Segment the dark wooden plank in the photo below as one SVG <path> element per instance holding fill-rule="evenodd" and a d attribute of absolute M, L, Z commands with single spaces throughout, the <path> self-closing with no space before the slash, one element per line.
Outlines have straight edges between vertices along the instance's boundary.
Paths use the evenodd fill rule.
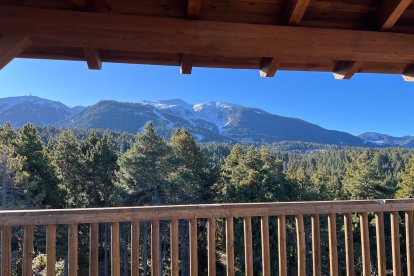
<path fill-rule="evenodd" d="M 68 257 L 69 259 L 68 264 L 69 276 L 77 276 L 78 274 L 78 225 L 76 224 L 70 224 L 68 227 L 68 237 L 69 235 L 68 242 Z"/>
<path fill-rule="evenodd" d="M 313 215 L 311 216 L 312 236 L 312 248 L 313 268 L 313 276 L 321 276 L 321 248 L 320 242 L 321 244 L 320 237 L 320 222 L 319 215 Z"/>
<path fill-rule="evenodd" d="M 345 213 L 344 216 L 345 239 L 346 260 L 346 270 L 347 276 L 353 276 L 355 275 L 354 266 L 354 253 L 353 236 L 352 215 L 351 213 Z"/>
<path fill-rule="evenodd" d="M 330 275 L 333 276 L 337 276 L 338 274 L 338 261 L 337 244 L 337 240 L 336 219 L 336 214 L 329 214 L 328 217 L 328 227 L 329 245 L 329 249 L 330 271 Z"/>
<path fill-rule="evenodd" d="M 208 239 L 208 276 L 215 276 L 216 274 L 216 219 L 211 217 L 208 221 L 208 227 L 207 231 Z"/>
<path fill-rule="evenodd" d="M 248 276 L 253 276 L 253 259 L 252 238 L 252 228 L 251 217 L 244 217 L 244 241 L 245 261 L 245 275 Z"/>
<path fill-rule="evenodd" d="M 192 218 L 189 223 L 189 230 L 190 234 L 189 238 L 190 238 L 189 242 L 190 252 L 190 275 L 193 276 L 197 276 L 198 274 L 198 252 L 197 231 L 197 218 Z"/>
<path fill-rule="evenodd" d="M 131 223 L 131 276 L 135 276 L 139 275 L 139 254 L 140 238 L 139 240 L 140 234 L 140 222 L 138 221 L 134 221 L 132 222 Z"/>
<path fill-rule="evenodd" d="M 22 271 L 22 275 L 25 276 L 31 276 L 33 275 L 32 264 L 33 244 L 34 236 L 34 226 L 30 225 L 24 227 L 24 231 L 23 250 Z"/>
<path fill-rule="evenodd" d="M 98 276 L 99 274 L 99 224 L 94 223 L 96 224 L 90 224 L 90 228 L 89 234 L 90 232 L 89 253 L 89 276 Z"/>
<path fill-rule="evenodd" d="M 261 77 L 274 77 L 280 65 L 280 61 L 274 58 L 263 58 L 261 63 L 260 74 Z"/>
<path fill-rule="evenodd" d="M 181 68 L 180 73 L 183 74 L 191 74 L 192 72 L 192 65 L 193 67 L 192 59 L 192 55 L 187 54 L 183 54 L 181 60 Z"/>
<path fill-rule="evenodd" d="M 369 231 L 369 227 L 368 214 L 366 213 L 360 213 L 360 219 L 361 237 L 362 257 L 362 261 L 363 275 L 366 276 L 371 275 L 371 268 L 370 263 L 371 265 L 370 250 Z"/>
<path fill-rule="evenodd" d="M 6 35 L 2 35 L 4 36 L 0 36 L 0 70 L 3 68 L 16 57 L 23 53 L 31 44 L 32 46 L 32 42 L 30 38 L 26 36 Z"/>
<path fill-rule="evenodd" d="M 269 276 L 271 275 L 270 262 L 270 249 L 269 228 L 269 218 L 268 216 L 264 216 L 262 217 L 261 218 L 261 237 L 262 257 L 262 275 L 265 276 Z"/>
<path fill-rule="evenodd" d="M 295 216 L 296 226 L 296 230 L 297 252 L 297 256 L 298 272 L 298 276 L 305 276 L 306 274 L 306 246 L 305 239 L 304 222 L 303 215 L 297 215 Z"/>
<path fill-rule="evenodd" d="M 295 25 L 299 24 L 303 17 L 310 3 L 310 0 L 288 0 L 285 18 L 286 16 L 286 23 L 290 25 Z"/>
<path fill-rule="evenodd" d="M 227 276 L 234 276 L 234 226 L 233 217 L 227 217 L 225 221 L 226 225 L 226 270 Z"/>
<path fill-rule="evenodd" d="M 46 241 L 46 253 L 47 259 L 46 272 L 46 276 L 55 276 L 56 274 L 55 263 L 56 265 L 56 225 L 47 225 L 47 229 L 46 236 L 47 234 Z"/>
<path fill-rule="evenodd" d="M 118 222 L 114 222 L 112 223 L 111 224 L 111 275 L 114 276 L 120 276 L 120 264 L 121 266 L 120 259 L 120 233 L 119 224 Z"/>
<path fill-rule="evenodd" d="M 391 29 L 409 6 L 412 2 L 412 0 L 383 0 L 381 5 L 379 9 L 379 17 L 378 15 L 379 25 L 380 29 L 385 30 Z"/>
<path fill-rule="evenodd" d="M 100 56 L 99 50 L 91 48 L 85 48 L 83 49 L 85 57 L 85 58 L 87 62 L 88 68 L 92 70 L 100 70 L 102 67 L 102 62 Z"/>
<path fill-rule="evenodd" d="M 405 220 L 406 238 L 406 242 L 407 262 L 407 275 L 413 275 L 414 273 L 414 211 L 409 211 L 405 212 Z"/>
<path fill-rule="evenodd" d="M 159 220 L 153 220 L 151 223 L 151 275 L 155 276 L 159 276 L 160 274 L 160 234 L 159 229 L 160 227 Z"/>
<path fill-rule="evenodd" d="M 179 276 L 179 235 L 178 220 L 174 218 L 171 222 L 170 243 L 171 241 L 171 275 L 174 276 Z"/>
<path fill-rule="evenodd" d="M 401 274 L 401 266 L 400 245 L 400 241 L 399 220 L 399 213 L 396 211 L 390 213 L 391 227 L 392 256 L 393 268 L 393 275 L 396 276 L 400 276 Z"/>
<path fill-rule="evenodd" d="M 1 275 L 11 275 L 11 246 L 12 228 L 7 226 L 2 227 L 1 246 Z"/>
<path fill-rule="evenodd" d="M 284 216 L 279 216 L 278 219 L 278 245 L 279 265 L 279 275 L 282 276 L 287 276 L 287 262 L 286 241 L 286 217 Z"/>

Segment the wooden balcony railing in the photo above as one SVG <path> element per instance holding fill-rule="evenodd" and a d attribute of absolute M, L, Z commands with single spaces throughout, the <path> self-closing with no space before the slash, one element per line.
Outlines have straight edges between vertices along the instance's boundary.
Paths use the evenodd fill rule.
<path fill-rule="evenodd" d="M 260 218 L 260 227 L 262 275 L 270 275 L 272 263 L 278 262 L 278 275 L 293 275 L 288 271 L 287 258 L 287 220 L 292 221 L 296 235 L 296 270 L 298 275 L 321 275 L 321 252 L 320 217 L 327 216 L 329 264 L 330 275 L 339 275 L 337 237 L 343 232 L 346 261 L 346 275 L 354 275 L 354 235 L 352 217 L 358 215 L 361 241 L 362 269 L 364 275 L 371 275 L 373 263 L 377 263 L 377 275 L 386 275 L 386 255 L 392 260 L 392 275 L 414 275 L 414 199 L 397 200 L 346 201 L 234 204 L 191 205 L 112 208 L 50 210 L 0 211 L 1 243 L 1 267 L 2 275 L 11 275 L 11 238 L 14 230 L 23 227 L 24 231 L 22 246 L 22 275 L 32 275 L 32 257 L 35 226 L 46 226 L 47 275 L 55 275 L 56 247 L 57 241 L 56 230 L 58 225 L 68 225 L 68 267 L 69 275 L 78 275 L 78 225 L 87 223 L 89 230 L 89 275 L 99 275 L 99 224 L 110 223 L 111 235 L 111 275 L 120 275 L 120 223 L 130 223 L 129 260 L 131 275 L 139 275 L 140 265 L 140 224 L 145 221 L 151 223 L 151 275 L 160 275 L 163 265 L 160 258 L 153 256 L 160 256 L 160 222 L 168 221 L 169 237 L 169 255 L 167 267 L 170 275 L 180 275 L 179 246 L 179 221 L 184 220 L 189 222 L 190 275 L 198 275 L 198 257 L 199 221 L 206 221 L 207 257 L 208 275 L 216 275 L 216 233 L 219 225 L 223 225 L 225 233 L 225 271 L 227 275 L 235 275 L 235 238 L 241 238 L 244 242 L 244 275 L 253 275 L 254 251 L 252 247 L 252 235 L 256 230 L 252 228 L 252 219 Z M 270 248 L 269 220 L 277 220 L 277 248 Z M 369 227 L 375 227 L 376 260 L 371 259 L 369 232 Z M 234 219 L 243 219 L 244 237 L 234 237 Z M 401 263 L 400 238 L 406 241 L 406 263 L 403 270 Z M 390 227 L 387 231 L 390 235 L 389 244 L 386 245 L 384 234 L 384 213 L 390 213 L 387 223 Z M 311 220 L 309 235 L 305 235 L 305 221 Z M 306 264 L 306 258 L 310 251 L 312 255 L 311 269 Z M 339 216 L 344 224 L 338 233 Z M 400 232 L 401 225 L 405 225 L 405 234 Z M 386 252 L 386 246 L 392 248 L 392 252 Z M 370 217 L 376 223 L 370 226 Z M 271 258 L 271 253 L 278 258 Z M 236 254 L 243 255 L 243 251 Z"/>

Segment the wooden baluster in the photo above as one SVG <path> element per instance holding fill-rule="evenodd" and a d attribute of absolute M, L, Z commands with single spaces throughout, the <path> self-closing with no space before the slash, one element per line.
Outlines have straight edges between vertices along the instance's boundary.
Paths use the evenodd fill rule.
<path fill-rule="evenodd" d="M 98 265 L 99 267 L 99 224 L 95 223 L 91 224 L 90 225 L 90 236 L 89 257 L 89 275 L 92 276 L 98 276 L 99 272 Z"/>
<path fill-rule="evenodd" d="M 261 218 L 261 227 L 262 257 L 262 268 L 263 272 L 262 275 L 265 276 L 270 276 L 271 272 L 270 265 L 270 250 L 269 229 L 269 218 L 268 216 L 264 216 L 262 217 Z"/>
<path fill-rule="evenodd" d="M 227 217 L 226 220 L 226 268 L 227 276 L 234 276 L 234 228 L 233 217 Z"/>
<path fill-rule="evenodd" d="M 296 224 L 297 246 L 297 250 L 298 254 L 297 258 L 298 264 L 298 276 L 305 276 L 306 274 L 306 246 L 305 241 L 304 222 L 303 215 L 297 215 L 295 216 Z"/>
<path fill-rule="evenodd" d="M 179 276 L 179 228 L 179 224 L 177 219 L 173 219 L 171 222 L 170 238 L 171 248 L 171 275 L 174 276 Z"/>
<path fill-rule="evenodd" d="M 55 276 L 56 274 L 55 263 L 56 265 L 56 225 L 47 225 L 46 249 L 47 262 L 46 269 L 46 275 L 49 276 Z"/>
<path fill-rule="evenodd" d="M 409 211 L 405 212 L 406 235 L 406 241 L 407 261 L 407 275 L 413 275 L 414 273 L 414 215 L 413 211 Z"/>
<path fill-rule="evenodd" d="M 151 223 L 151 275 L 154 276 L 158 276 L 160 275 L 159 266 L 160 246 L 159 228 L 160 228 L 159 224 L 159 220 L 153 220 Z"/>
<path fill-rule="evenodd" d="M 76 276 L 78 271 L 78 225 L 76 224 L 70 224 L 68 228 L 69 233 L 68 234 L 69 237 L 68 242 L 68 257 L 69 259 L 68 264 L 69 276 Z"/>
<path fill-rule="evenodd" d="M 369 229 L 368 214 L 366 213 L 360 213 L 360 220 L 361 236 L 362 256 L 363 275 L 366 276 L 371 275 L 370 264 L 370 250 L 369 233 Z"/>
<path fill-rule="evenodd" d="M 390 215 L 391 225 L 391 231 L 392 251 L 393 273 L 394 276 L 400 276 L 401 274 L 401 267 L 400 246 L 400 241 L 399 220 L 399 214 L 397 211 L 393 211 Z"/>
<path fill-rule="evenodd" d="M 111 275 L 114 276 L 120 276 L 120 233 L 119 222 L 112 222 L 111 225 Z"/>
<path fill-rule="evenodd" d="M 34 226 L 30 225 L 31 226 L 25 226 L 24 229 L 23 253 L 23 264 L 22 275 L 25 276 L 31 276 L 33 275 L 32 266 L 32 256 L 33 250 L 34 230 Z"/>
<path fill-rule="evenodd" d="M 338 274 L 338 262 L 337 245 L 337 241 L 336 220 L 336 214 L 329 214 L 328 217 L 328 226 L 329 244 L 330 264 L 330 275 L 333 276 L 337 276 Z"/>
<path fill-rule="evenodd" d="M 346 260 L 346 270 L 347 276 L 353 276 L 355 275 L 354 268 L 354 253 L 353 236 L 352 215 L 353 214 L 347 213 L 344 216 L 345 239 Z"/>
<path fill-rule="evenodd" d="M 208 234 L 207 232 L 208 238 L 208 275 L 211 276 L 215 276 L 216 274 L 216 240 L 215 242 L 216 236 L 216 222 L 215 218 L 210 218 L 208 221 Z"/>
<path fill-rule="evenodd" d="M 190 275 L 193 276 L 197 276 L 198 274 L 198 255 L 197 234 L 197 218 L 192 218 L 194 219 L 191 219 L 189 224 L 190 236 L 190 240 L 189 244 L 190 250 Z"/>
<path fill-rule="evenodd" d="M 315 214 L 311 216 L 312 234 L 312 245 L 313 265 L 313 276 L 321 276 L 321 261 L 320 240 L 320 222 L 319 215 Z"/>
<path fill-rule="evenodd" d="M 248 276 L 253 276 L 253 266 L 252 245 L 252 230 L 251 217 L 244 217 L 244 239 L 245 259 L 245 275 Z"/>
<path fill-rule="evenodd" d="M 132 221 L 131 224 L 131 276 L 135 276 L 139 275 L 139 244 L 140 238 L 139 240 L 140 234 L 140 222 L 138 221 Z"/>
<path fill-rule="evenodd" d="M 279 265 L 279 275 L 282 276 L 287 276 L 287 267 L 286 246 L 286 220 L 285 216 L 279 216 L 278 219 L 278 245 Z"/>
<path fill-rule="evenodd" d="M 385 245 L 384 224 L 384 217 L 382 212 L 377 212 L 376 214 L 375 212 L 376 224 L 376 230 L 377 248 L 377 252 L 378 272 L 378 276 L 385 276 L 386 274 L 386 264 Z"/>
<path fill-rule="evenodd" d="M 2 233 L 1 244 L 2 248 L 1 255 L 1 275 L 11 275 L 11 244 L 12 228 L 9 226 L 4 226 L 2 229 Z"/>

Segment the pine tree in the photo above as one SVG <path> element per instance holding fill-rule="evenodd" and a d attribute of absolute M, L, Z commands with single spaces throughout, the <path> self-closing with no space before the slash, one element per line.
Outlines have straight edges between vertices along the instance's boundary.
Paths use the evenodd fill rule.
<path fill-rule="evenodd" d="M 401 176 L 401 180 L 399 184 L 398 185 L 398 190 L 396 196 L 398 198 L 413 198 L 414 196 L 414 157 L 412 157 L 408 163 L 405 169 L 402 173 Z"/>
<path fill-rule="evenodd" d="M 27 124 L 20 129 L 13 143 L 16 155 L 24 157 L 25 159 L 24 171 L 28 173 L 29 177 L 28 178 L 30 189 L 28 192 L 31 194 L 33 199 L 37 202 L 39 207 L 58 207 L 62 204 L 59 197 L 58 180 L 51 165 L 43 145 L 38 135 L 37 129 L 32 124 Z"/>

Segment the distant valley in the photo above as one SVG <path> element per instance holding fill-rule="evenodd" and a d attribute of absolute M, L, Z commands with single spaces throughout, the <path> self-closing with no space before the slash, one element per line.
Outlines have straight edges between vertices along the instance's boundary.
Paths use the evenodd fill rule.
<path fill-rule="evenodd" d="M 381 146 L 392 146 L 414 148 L 414 137 L 404 137 L 400 138 L 374 133 L 364 133 L 358 137 L 345 132 L 329 130 L 303 120 L 275 115 L 257 108 L 247 107 L 229 103 L 217 102 L 200 103 L 192 105 L 179 99 L 167 100 L 146 101 L 135 103 L 128 103 L 112 101 L 102 101 L 87 107 L 68 107 L 62 103 L 32 96 L 0 98 L 0 125 L 10 121 L 13 127 L 19 127 L 27 123 L 32 123 L 37 126 L 52 126 L 66 128 L 95 129 L 107 129 L 135 133 L 143 130 L 144 125 L 148 122 L 152 122 L 159 134 L 169 138 L 175 128 L 186 128 L 199 142 L 211 142 L 270 143 L 284 141 L 295 141 L 337 145 L 342 146 Z"/>

